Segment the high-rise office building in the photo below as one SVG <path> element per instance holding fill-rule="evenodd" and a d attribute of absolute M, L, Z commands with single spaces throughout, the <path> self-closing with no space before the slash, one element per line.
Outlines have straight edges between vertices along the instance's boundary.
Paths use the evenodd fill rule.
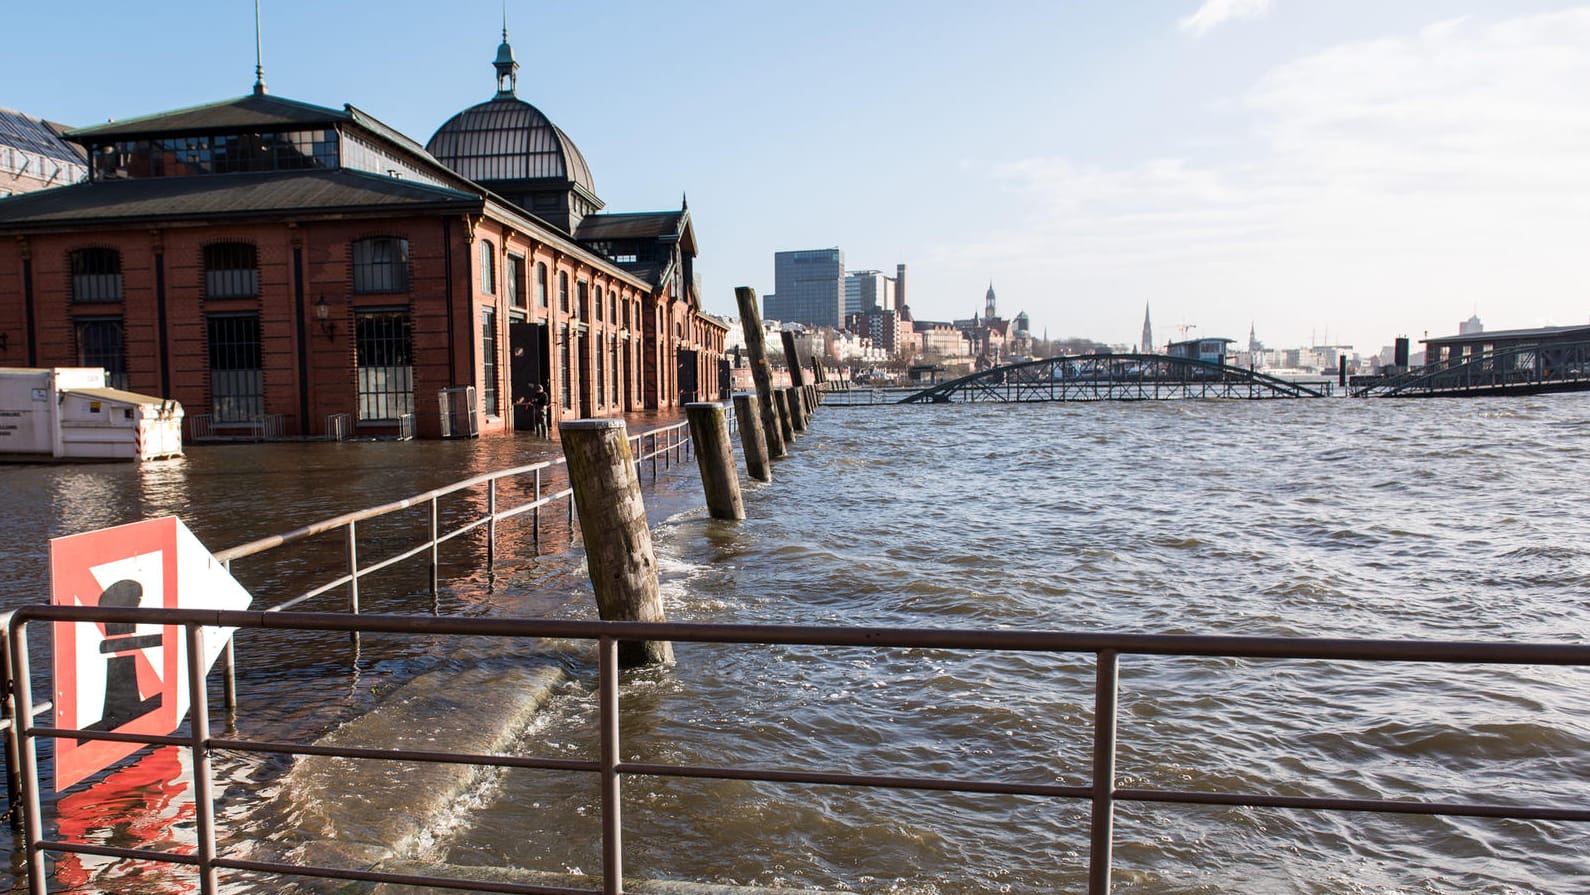
<path fill-rule="evenodd" d="M 845 278 L 846 296 L 845 314 L 860 314 L 875 311 L 897 311 L 896 292 L 896 281 L 878 270 L 850 271 Z"/>
<path fill-rule="evenodd" d="M 765 299 L 763 316 L 768 319 L 838 328 L 843 325 L 845 305 L 845 279 L 843 251 L 836 248 L 775 253 L 775 291 Z"/>

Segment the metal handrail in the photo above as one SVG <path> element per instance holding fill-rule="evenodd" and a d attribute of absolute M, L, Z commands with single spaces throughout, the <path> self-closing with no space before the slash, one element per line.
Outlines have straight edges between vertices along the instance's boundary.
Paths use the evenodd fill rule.
<path fill-rule="evenodd" d="M 572 893 L 593 891 L 231 859 L 217 854 L 214 797 L 203 756 L 215 749 L 500 767 L 530 767 L 599 774 L 602 791 L 603 893 L 621 893 L 623 858 L 619 793 L 623 776 L 662 776 L 1028 795 L 1090 801 L 1089 893 L 1105 895 L 1110 891 L 1114 806 L 1122 801 L 1589 822 L 1588 808 L 1382 799 L 1348 799 L 1116 787 L 1118 665 L 1122 656 L 1212 657 L 1338 661 L 1590 666 L 1590 644 L 1368 640 L 813 626 L 686 624 L 396 616 L 39 606 L 19 609 L 6 619 L 6 647 L 14 680 L 30 681 L 26 629 L 29 622 L 123 622 L 183 626 L 188 640 L 187 656 L 201 655 L 203 626 L 490 637 L 584 639 L 598 641 L 600 756 L 595 760 L 544 759 L 430 751 L 308 746 L 212 736 L 207 720 L 208 688 L 190 664 L 187 679 L 194 720 L 189 736 L 141 736 L 19 725 L 23 797 L 26 802 L 25 859 L 33 892 L 44 893 L 44 852 L 77 853 L 196 866 L 205 895 L 215 891 L 217 870 L 224 869 L 501 892 Z M 622 761 L 617 645 L 620 641 L 663 640 L 727 644 L 769 644 L 888 648 L 1087 653 L 1096 658 L 1091 782 L 1081 786 L 804 770 L 678 765 Z M 35 739 L 64 736 L 192 748 L 199 847 L 193 855 L 45 840 L 43 836 Z M 12 718 L 33 718 L 31 685 L 12 692 Z"/>
<path fill-rule="evenodd" d="M 539 544 L 541 534 L 540 509 L 558 501 L 567 501 L 567 517 L 571 531 L 576 520 L 572 487 L 543 495 L 543 470 L 567 463 L 561 458 L 478 475 L 413 496 L 346 513 L 219 551 L 213 555 L 230 571 L 232 560 L 245 559 L 316 536 L 344 530 L 347 562 L 343 573 L 264 610 L 268 612 L 284 612 L 345 585 L 348 589 L 348 612 L 359 612 L 359 578 L 429 552 L 431 594 L 439 592 L 439 546 L 485 526 L 487 530 L 487 566 L 495 563 L 497 522 L 532 512 L 532 538 Z M 357 524 L 429 504 L 429 537 L 421 543 L 388 556 L 360 564 Z M 637 464 L 651 459 L 653 480 L 658 477 L 658 457 L 670 463 L 681 454 L 689 457 L 692 450 L 687 421 L 660 427 L 630 436 Z M 486 510 L 447 531 L 440 528 L 439 499 L 483 485 L 488 487 Z M 501 509 L 497 504 L 497 482 L 526 475 L 533 476 L 533 500 Z M 219 662 L 227 708 L 235 707 L 235 652 L 229 639 Z M 13 775 L 13 751 L 8 716 L 0 721 L 0 732 L 7 740 L 5 765 L 8 781 Z M 643 454 L 638 447 L 645 438 L 651 438 L 652 451 Z M 9 679 L 0 678 L 0 690 L 12 690 Z"/>

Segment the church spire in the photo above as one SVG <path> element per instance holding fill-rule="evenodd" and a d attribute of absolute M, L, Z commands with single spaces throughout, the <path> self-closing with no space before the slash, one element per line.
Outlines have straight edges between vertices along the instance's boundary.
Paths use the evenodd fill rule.
<path fill-rule="evenodd" d="M 1154 353 L 1154 346 L 1149 311 L 1149 306 L 1145 302 L 1145 314 L 1142 333 L 1141 351 L 1146 354 L 1150 354 Z"/>
<path fill-rule="evenodd" d="M 497 98 L 514 97 L 516 93 L 517 72 L 519 68 L 508 40 L 508 33 L 506 17 L 506 2 L 504 2 L 502 37 L 493 65 L 496 70 L 497 86 Z"/>
<path fill-rule="evenodd" d="M 985 319 L 992 320 L 997 318 L 996 309 L 996 301 L 994 288 L 991 279 L 989 285 L 985 298 Z"/>

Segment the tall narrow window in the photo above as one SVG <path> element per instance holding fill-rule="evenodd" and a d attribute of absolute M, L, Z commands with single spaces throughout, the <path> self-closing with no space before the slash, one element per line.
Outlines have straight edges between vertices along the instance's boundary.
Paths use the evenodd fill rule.
<path fill-rule="evenodd" d="M 128 389 L 123 323 L 120 318 L 88 318 L 75 321 L 78 365 L 86 367 L 103 367 L 107 373 L 107 385 L 113 388 Z"/>
<path fill-rule="evenodd" d="M 589 308 L 588 304 L 589 292 L 589 285 L 587 281 L 581 280 L 576 283 L 576 297 L 577 319 L 583 322 L 589 322 Z"/>
<path fill-rule="evenodd" d="M 569 311 L 569 283 L 567 273 L 559 271 L 558 276 L 558 299 L 560 312 L 567 314 Z"/>
<path fill-rule="evenodd" d="M 481 329 L 483 370 L 482 393 L 484 412 L 489 416 L 500 415 L 499 392 L 497 385 L 498 371 L 498 356 L 495 308 L 481 308 Z"/>
<path fill-rule="evenodd" d="M 524 271 L 526 261 L 521 257 L 514 255 L 505 255 L 504 277 L 509 307 L 521 308 L 525 307 Z"/>
<path fill-rule="evenodd" d="M 544 263 L 536 263 L 536 282 L 535 286 L 537 307 L 548 308 L 548 269 Z"/>
<path fill-rule="evenodd" d="M 394 237 L 374 237 L 354 241 L 352 245 L 353 279 L 354 292 L 362 294 L 403 293 L 409 291 L 409 276 L 408 272 L 409 250 L 408 240 Z"/>
<path fill-rule="evenodd" d="M 602 333 L 598 333 L 596 339 L 595 363 L 596 367 L 596 405 L 601 406 L 606 403 L 606 397 L 605 354 L 604 337 Z"/>
<path fill-rule="evenodd" d="M 72 301 L 79 303 L 110 302 L 120 301 L 123 296 L 121 258 L 119 252 L 113 249 L 91 248 L 74 251 L 70 255 Z"/>
<path fill-rule="evenodd" d="M 609 290 L 609 310 L 608 317 L 609 321 L 616 325 L 618 322 L 618 300 L 617 291 Z"/>
<path fill-rule="evenodd" d="M 481 240 L 480 245 L 480 256 L 481 262 L 480 283 L 482 294 L 496 295 L 496 268 L 494 247 L 489 241 Z"/>
<path fill-rule="evenodd" d="M 604 319 L 603 309 L 604 305 L 604 292 L 601 286 L 596 286 L 594 295 L 595 309 L 595 319 L 600 322 Z"/>
<path fill-rule="evenodd" d="M 363 421 L 394 421 L 414 411 L 411 335 L 411 323 L 407 310 L 362 310 L 355 315 L 355 332 L 358 420 Z"/>
<path fill-rule="evenodd" d="M 252 297 L 258 295 L 259 283 L 257 249 L 253 244 L 234 243 L 213 243 L 203 247 L 203 261 L 205 276 L 205 294 L 207 298 Z"/>
<path fill-rule="evenodd" d="M 214 423 L 238 423 L 256 420 L 264 417 L 264 391 L 259 320 L 257 315 L 213 315 L 207 321 L 210 379 L 211 412 Z"/>
<path fill-rule="evenodd" d="M 571 336 L 568 328 L 566 324 L 561 329 L 559 335 L 559 341 L 561 352 L 560 372 L 561 376 L 561 403 L 564 408 L 572 408 L 571 367 Z"/>
<path fill-rule="evenodd" d="M 621 380 L 619 345 L 618 341 L 615 337 L 611 342 L 611 367 L 613 403 L 622 404 L 620 378 Z"/>

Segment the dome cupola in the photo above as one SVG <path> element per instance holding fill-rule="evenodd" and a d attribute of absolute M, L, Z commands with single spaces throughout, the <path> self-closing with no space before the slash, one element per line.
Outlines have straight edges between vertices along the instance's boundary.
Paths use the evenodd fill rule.
<path fill-rule="evenodd" d="M 570 234 L 585 216 L 601 209 L 604 204 L 596 195 L 589 168 L 574 142 L 539 110 L 516 96 L 517 64 L 505 30 L 493 64 L 497 75 L 497 92 L 493 98 L 454 115 L 427 141 L 426 150 L 449 168 Z"/>

